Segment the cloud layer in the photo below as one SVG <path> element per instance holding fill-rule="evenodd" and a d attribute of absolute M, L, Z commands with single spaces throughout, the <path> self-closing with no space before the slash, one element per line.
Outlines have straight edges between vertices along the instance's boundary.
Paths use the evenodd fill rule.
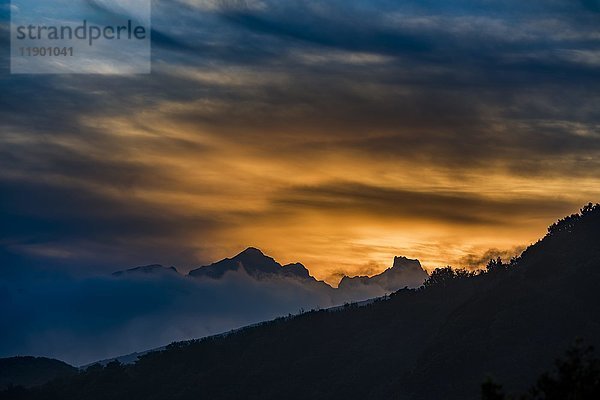
<path fill-rule="evenodd" d="M 385 291 L 381 287 L 361 285 L 340 292 L 323 284 L 302 282 L 299 278 L 274 277 L 259 280 L 251 277 L 243 270 L 228 272 L 220 279 L 186 277 L 167 269 L 163 272 L 133 273 L 115 276 L 78 277 L 46 270 L 31 270 L 0 281 L 0 356 L 31 355 L 54 357 L 76 365 L 84 365 L 95 361 L 160 347 L 175 341 L 193 339 L 225 332 L 229 330 L 310 309 L 324 308 L 383 295 Z"/>

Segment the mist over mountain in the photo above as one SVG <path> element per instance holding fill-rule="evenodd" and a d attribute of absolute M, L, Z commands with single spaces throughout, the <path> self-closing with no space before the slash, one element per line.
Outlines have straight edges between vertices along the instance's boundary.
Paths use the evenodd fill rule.
<path fill-rule="evenodd" d="M 234 257 L 225 259 L 207 266 L 202 267 L 190 271 L 189 275 L 193 277 L 198 277 L 221 278 L 226 272 L 243 270 L 251 276 L 258 278 L 273 276 L 277 276 L 281 273 L 282 265 L 275 261 L 273 258 L 266 256 L 258 249 L 250 247 Z"/>
<path fill-rule="evenodd" d="M 400 289 L 387 300 L 382 299 L 361 307 L 349 305 L 337 311 L 313 311 L 291 318 L 282 318 L 228 335 L 173 344 L 165 350 L 143 356 L 135 365 L 123 366 L 116 363 L 92 368 L 72 379 L 50 383 L 42 387 L 21 392 L 21 399 L 166 399 L 308 399 L 372 399 L 391 398 L 411 400 L 479 398 L 480 385 L 488 375 L 505 384 L 508 392 L 521 392 L 580 336 L 592 344 L 600 344 L 600 317 L 596 309 L 600 301 L 600 206 L 589 205 L 576 214 L 561 220 L 550 227 L 547 235 L 509 263 L 493 259 L 484 274 L 446 268 L 435 270 L 421 289 Z"/>
<path fill-rule="evenodd" d="M 182 275 L 174 268 L 155 264 L 131 268 L 108 275 L 85 277 L 31 270 L 28 275 L 0 281 L 1 296 L 0 313 L 5 317 L 0 330 L 0 357 L 27 354 L 57 358 L 77 366 L 163 346 L 174 341 L 185 340 L 217 334 L 247 325 L 305 310 L 330 307 L 383 295 L 411 284 L 400 279 L 395 287 L 383 287 L 361 277 L 361 285 L 338 289 L 314 278 L 306 267 L 299 263 L 282 265 L 256 248 L 248 248 L 235 256 L 194 270 L 188 275 Z"/>
<path fill-rule="evenodd" d="M 243 271 L 257 280 L 284 278 L 293 278 L 306 285 L 310 285 L 325 290 L 329 289 L 336 302 L 352 301 L 385 295 L 405 287 L 414 288 L 421 286 L 428 276 L 418 260 L 412 260 L 405 257 L 395 257 L 393 266 L 381 273 L 371 277 L 367 276 L 348 277 L 344 276 L 336 290 L 323 281 L 317 281 L 303 264 L 297 263 L 282 265 L 256 248 L 250 247 L 232 258 L 227 258 L 218 262 L 192 270 L 188 275 L 194 278 L 203 278 L 220 279 L 227 273 Z"/>

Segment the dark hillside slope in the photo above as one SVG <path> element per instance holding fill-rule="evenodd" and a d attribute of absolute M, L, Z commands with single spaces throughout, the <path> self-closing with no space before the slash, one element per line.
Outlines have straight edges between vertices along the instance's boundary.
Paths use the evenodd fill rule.
<path fill-rule="evenodd" d="M 29 387 L 43 384 L 57 378 L 75 375 L 78 369 L 61 361 L 42 357 L 13 357 L 0 359 L 0 390 L 10 386 L 20 386 Z"/>
<path fill-rule="evenodd" d="M 414 375 L 415 382 L 422 382 L 428 377 L 445 377 L 430 387 L 418 386 L 414 388 L 415 398 L 437 397 L 458 398 L 465 392 L 465 386 L 475 389 L 482 378 L 478 371 L 484 372 L 504 382 L 509 388 L 523 390 L 528 383 L 525 377 L 540 373 L 579 336 L 600 346 L 600 314 L 597 309 L 600 304 L 600 208 L 588 206 L 582 210 L 584 216 L 571 216 L 549 228 L 549 233 L 543 240 L 528 248 L 513 267 L 492 277 L 493 283 L 489 290 L 479 291 L 453 312 L 452 316 L 441 326 L 440 330 L 420 359 Z"/>
<path fill-rule="evenodd" d="M 146 355 L 134 366 L 109 365 L 106 369 L 96 368 L 69 380 L 58 381 L 22 394 L 25 399 L 303 399 L 475 399 L 479 397 L 480 384 L 489 375 L 506 384 L 507 391 L 519 391 L 529 385 L 543 371 L 579 336 L 591 344 L 600 345 L 600 207 L 586 207 L 580 216 L 569 218 L 552 227 L 545 238 L 528 249 L 508 266 L 492 263 L 488 273 L 475 276 L 444 271 L 433 275 L 426 287 L 418 290 L 401 290 L 386 301 L 379 301 L 364 307 L 348 307 L 338 312 L 318 311 L 244 330 L 229 336 L 172 345 L 166 351 Z"/>

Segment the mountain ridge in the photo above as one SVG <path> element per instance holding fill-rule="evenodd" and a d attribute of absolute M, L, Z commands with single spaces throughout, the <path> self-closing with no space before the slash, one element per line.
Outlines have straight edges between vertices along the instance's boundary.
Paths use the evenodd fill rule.
<path fill-rule="evenodd" d="M 348 277 L 344 276 L 336 289 L 324 281 L 318 280 L 311 275 L 309 270 L 300 262 L 282 265 L 273 258 L 264 254 L 261 250 L 255 247 L 249 247 L 234 257 L 221 260 L 206 266 L 199 267 L 189 272 L 187 276 L 198 278 L 221 279 L 226 273 L 244 271 L 254 279 L 285 278 L 293 278 L 309 285 L 317 285 L 331 290 L 341 295 L 345 292 L 377 288 L 379 292 L 374 297 L 383 295 L 405 287 L 414 288 L 419 287 L 427 279 L 428 275 L 421 265 L 419 261 L 396 255 L 393 266 L 384 271 L 371 277 L 367 276 Z"/>

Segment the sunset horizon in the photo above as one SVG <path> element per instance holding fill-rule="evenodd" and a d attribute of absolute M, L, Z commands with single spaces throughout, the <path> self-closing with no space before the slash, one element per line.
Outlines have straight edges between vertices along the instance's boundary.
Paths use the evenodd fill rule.
<path fill-rule="evenodd" d="M 508 400 L 594 399 L 600 395 L 600 362 L 589 347 L 600 346 L 600 322 L 594 307 L 600 297 L 600 0 L 6 0 L 0 8 L 0 400 L 281 400 L 307 399 L 326 400 Z M 585 369 L 587 381 L 563 373 Z M 552 360 L 562 356 L 566 367 L 552 370 Z"/>

